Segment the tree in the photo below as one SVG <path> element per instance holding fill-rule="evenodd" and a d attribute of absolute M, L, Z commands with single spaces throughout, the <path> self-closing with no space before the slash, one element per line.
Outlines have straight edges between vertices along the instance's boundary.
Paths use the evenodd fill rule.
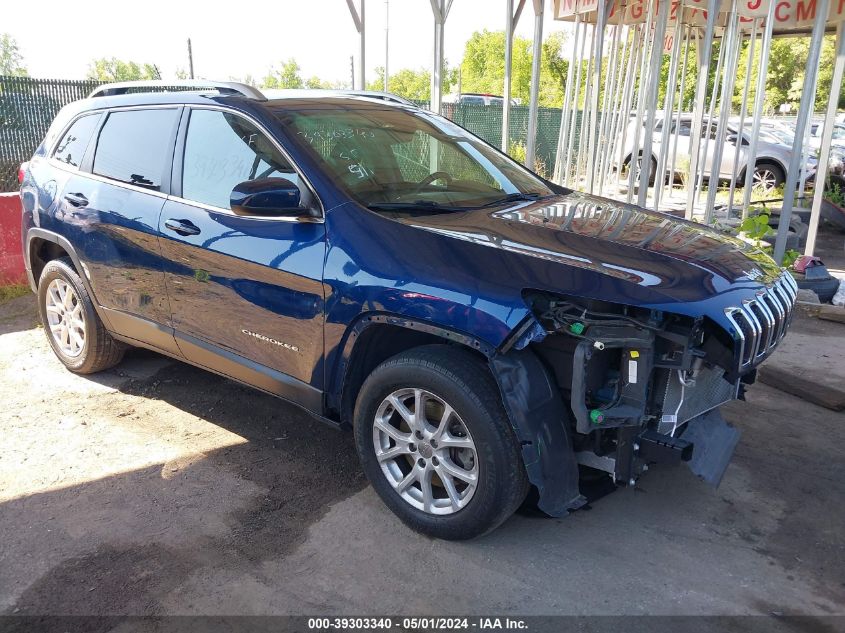
<path fill-rule="evenodd" d="M 473 33 L 466 45 L 461 68 L 461 92 L 473 92 L 502 94 L 504 83 L 504 61 L 505 35 L 503 31 L 485 31 Z M 540 105 L 550 107 L 560 107 L 563 99 L 568 63 L 562 56 L 563 33 L 555 33 L 542 44 L 542 52 L 539 101 Z M 531 39 L 516 37 L 513 42 L 513 50 L 511 72 L 511 95 L 522 104 L 528 104 L 530 95 L 531 70 L 533 53 Z"/>
<path fill-rule="evenodd" d="M 86 78 L 100 81 L 111 82 L 141 80 L 156 80 L 162 78 L 155 64 L 144 63 L 140 64 L 133 61 L 126 61 L 113 58 L 103 58 L 92 60 Z"/>
<path fill-rule="evenodd" d="M 411 100 L 426 101 L 430 100 L 431 86 L 431 72 L 424 69 L 414 70 L 405 68 L 391 74 L 388 79 L 388 92 L 398 95 Z M 368 83 L 367 90 L 380 91 L 384 89 L 384 67 L 376 67 L 376 79 Z M 449 89 L 445 77 L 449 72 L 444 72 L 445 89 Z"/>
<path fill-rule="evenodd" d="M 261 87 L 273 89 L 279 88 L 296 89 L 304 88 L 305 84 L 299 73 L 301 69 L 299 65 L 294 58 L 290 58 L 285 62 L 283 62 L 278 70 L 271 68 L 263 79 Z"/>
<path fill-rule="evenodd" d="M 19 77 L 28 76 L 28 72 L 23 64 L 23 58 L 19 51 L 16 40 L 7 33 L 2 33 L 0 36 L 0 75 L 15 76 Z"/>

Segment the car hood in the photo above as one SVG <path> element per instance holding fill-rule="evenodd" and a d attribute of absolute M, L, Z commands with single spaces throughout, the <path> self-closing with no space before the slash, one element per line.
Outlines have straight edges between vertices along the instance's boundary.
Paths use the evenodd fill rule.
<path fill-rule="evenodd" d="M 774 282 L 781 272 L 773 260 L 759 249 L 701 224 L 687 221 L 632 205 L 582 193 L 572 192 L 533 202 L 519 202 L 513 205 L 451 213 L 417 215 L 399 213 L 394 219 L 419 229 L 528 257 L 551 261 L 640 287 L 642 297 L 659 297 L 667 301 L 696 301 L 744 286 L 756 289 Z"/>

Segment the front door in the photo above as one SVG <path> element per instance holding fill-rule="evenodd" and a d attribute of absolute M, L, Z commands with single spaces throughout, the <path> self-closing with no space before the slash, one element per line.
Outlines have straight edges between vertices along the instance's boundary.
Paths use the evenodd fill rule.
<path fill-rule="evenodd" d="M 183 118 L 174 164 L 173 195 L 165 204 L 160 221 L 162 255 L 169 262 L 166 281 L 177 341 L 186 358 L 299 402 L 316 403 L 317 391 L 322 389 L 321 361 L 323 353 L 323 265 L 325 253 L 325 230 L 321 219 L 308 218 L 304 208 L 302 217 L 253 217 L 233 214 L 229 202 L 232 189 L 240 182 L 269 177 L 286 178 L 300 185 L 304 206 L 318 203 L 283 153 L 256 124 L 240 115 L 215 109 L 196 108 Z"/>

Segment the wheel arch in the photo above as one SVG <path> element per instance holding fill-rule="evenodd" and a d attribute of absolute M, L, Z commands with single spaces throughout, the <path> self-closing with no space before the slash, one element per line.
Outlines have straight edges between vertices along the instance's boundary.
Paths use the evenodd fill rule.
<path fill-rule="evenodd" d="M 527 319 L 513 330 L 500 346 L 496 348 L 469 335 L 438 326 L 393 315 L 364 315 L 349 331 L 327 395 L 328 414 L 346 425 L 351 424 L 352 414 L 360 387 L 373 369 L 392 356 L 420 346 L 446 343 L 468 350 L 485 363 L 497 384 L 504 407 L 521 447 L 522 458 L 530 483 L 538 489 L 540 509 L 552 516 L 562 516 L 586 503 L 578 488 L 579 475 L 571 435 L 571 413 L 563 400 L 554 377 L 537 354 L 527 347 L 534 334 L 534 319 Z"/>
<path fill-rule="evenodd" d="M 391 314 L 369 314 L 363 316 L 349 329 L 341 348 L 340 354 L 328 382 L 329 386 L 326 403 L 329 416 L 337 419 L 344 425 L 350 425 L 358 392 L 366 377 L 381 363 L 391 357 L 414 348 L 432 344 L 450 344 L 466 349 L 486 361 L 494 352 L 494 348 L 476 337 L 440 326 Z"/>
<path fill-rule="evenodd" d="M 30 228 L 27 232 L 25 260 L 27 274 L 31 289 L 37 293 L 39 279 L 44 267 L 51 261 L 59 258 L 66 257 L 70 259 L 72 266 L 82 281 L 100 318 L 110 331 L 111 327 L 105 312 L 101 310 L 95 294 L 89 280 L 86 269 L 73 246 L 67 238 L 54 232 L 39 228 Z"/>

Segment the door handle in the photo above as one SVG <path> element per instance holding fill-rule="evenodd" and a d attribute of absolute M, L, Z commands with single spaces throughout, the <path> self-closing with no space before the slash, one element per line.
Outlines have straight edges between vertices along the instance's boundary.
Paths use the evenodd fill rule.
<path fill-rule="evenodd" d="M 84 207 L 88 205 L 88 200 L 83 194 L 79 193 L 69 193 L 64 196 L 65 200 L 75 207 Z"/>
<path fill-rule="evenodd" d="M 164 224 L 166 228 L 175 232 L 181 235 L 198 235 L 201 231 L 201 229 L 188 220 L 180 220 L 171 218 L 171 219 L 166 220 Z"/>

